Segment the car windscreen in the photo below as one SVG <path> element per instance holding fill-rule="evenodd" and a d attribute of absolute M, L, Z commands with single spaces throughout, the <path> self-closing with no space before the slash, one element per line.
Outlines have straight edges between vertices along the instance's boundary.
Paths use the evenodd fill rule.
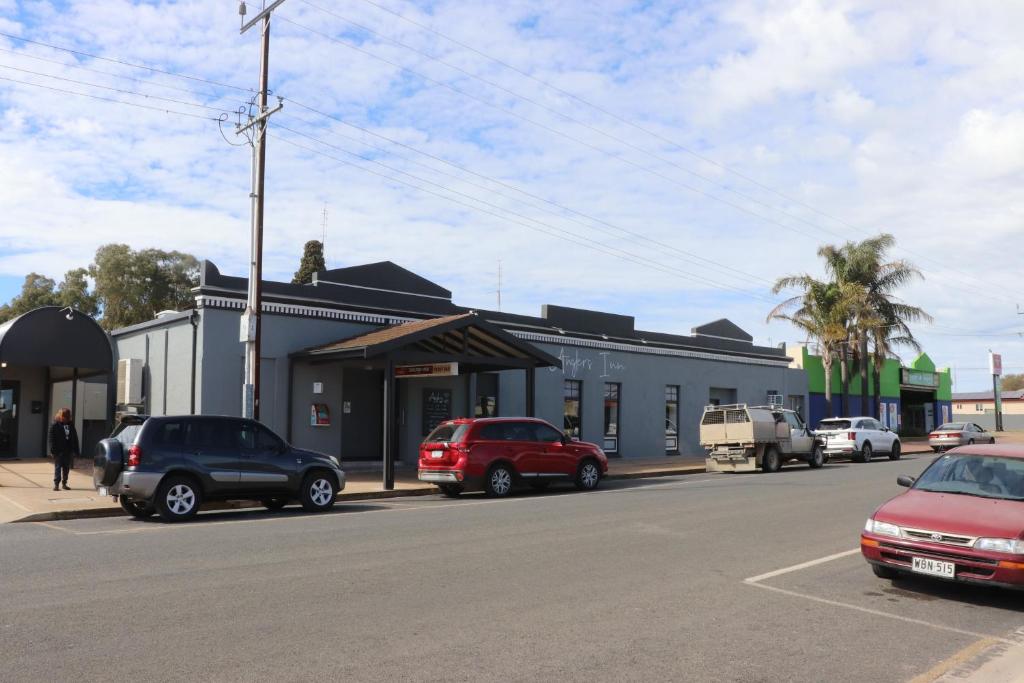
<path fill-rule="evenodd" d="M 1024 501 L 1024 459 L 981 455 L 949 453 L 939 458 L 923 473 L 913 487 L 918 490 L 992 498 L 1019 500 Z"/>
<path fill-rule="evenodd" d="M 820 430 L 846 430 L 851 428 L 851 420 L 833 419 L 827 419 L 821 421 L 818 428 Z"/>
<path fill-rule="evenodd" d="M 437 427 L 424 439 L 424 443 L 459 442 L 470 426 L 466 423 L 459 424 L 442 424 Z"/>
<path fill-rule="evenodd" d="M 965 427 L 965 423 L 946 423 L 939 426 L 936 431 L 948 431 L 963 430 Z"/>

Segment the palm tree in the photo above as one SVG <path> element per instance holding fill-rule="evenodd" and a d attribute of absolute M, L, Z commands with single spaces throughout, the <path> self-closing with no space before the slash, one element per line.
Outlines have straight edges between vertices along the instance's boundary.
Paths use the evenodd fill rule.
<path fill-rule="evenodd" d="M 861 380 L 861 405 L 864 412 L 868 413 L 868 393 L 867 370 L 870 361 L 874 386 L 874 398 L 870 413 L 877 415 L 879 411 L 880 380 L 881 366 L 898 345 L 908 345 L 916 349 L 920 349 L 907 323 L 932 320 L 931 316 L 918 307 L 903 303 L 894 296 L 894 291 L 913 280 L 924 276 L 915 266 L 904 260 L 885 261 L 888 252 L 895 244 L 895 238 L 890 234 L 884 233 L 857 243 L 849 242 L 838 248 L 828 245 L 821 247 L 818 252 L 825 261 L 827 270 L 835 281 L 860 287 L 863 291 L 862 305 L 849 320 L 850 337 L 853 342 Z M 869 340 L 874 346 L 874 351 L 869 355 Z M 844 397 L 847 391 L 846 379 L 844 374 Z"/>
<path fill-rule="evenodd" d="M 786 320 L 806 333 L 808 338 L 818 340 L 824 372 L 825 394 L 828 417 L 834 416 L 832 397 L 832 370 L 834 362 L 848 334 L 847 321 L 851 310 L 860 298 L 860 290 L 847 284 L 820 281 L 807 274 L 778 278 L 772 290 L 775 295 L 785 289 L 800 289 L 802 293 L 783 301 L 768 314 L 767 320 Z"/>

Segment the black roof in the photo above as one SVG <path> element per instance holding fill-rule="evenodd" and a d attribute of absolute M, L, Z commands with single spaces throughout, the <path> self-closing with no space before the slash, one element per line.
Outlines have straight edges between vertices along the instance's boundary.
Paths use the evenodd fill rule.
<path fill-rule="evenodd" d="M 330 283 L 355 288 L 364 288 L 442 298 L 450 301 L 452 292 L 390 261 L 383 261 L 375 263 L 317 272 L 314 279 L 319 283 Z"/>
<path fill-rule="evenodd" d="M 264 301 L 342 309 L 377 314 L 421 318 L 462 314 L 473 310 L 452 303 L 450 291 L 389 261 L 318 272 L 312 284 L 303 285 L 266 281 L 263 287 Z M 782 361 L 788 360 L 783 348 L 754 346 L 752 336 L 727 319 L 721 319 L 693 328 L 693 336 L 636 330 L 632 316 L 547 304 L 539 317 L 476 309 L 481 318 L 504 329 L 638 345 L 694 351 L 714 352 L 737 356 Z M 200 271 L 200 282 L 196 294 L 242 299 L 246 296 L 247 278 L 224 276 L 211 261 L 203 261 Z"/>

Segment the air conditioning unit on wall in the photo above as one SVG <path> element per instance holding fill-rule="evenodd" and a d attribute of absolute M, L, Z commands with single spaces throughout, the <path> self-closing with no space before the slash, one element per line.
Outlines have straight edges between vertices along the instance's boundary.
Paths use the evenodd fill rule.
<path fill-rule="evenodd" d="M 122 405 L 138 405 L 143 403 L 142 392 L 143 364 L 141 359 L 120 359 L 117 366 L 117 404 Z"/>

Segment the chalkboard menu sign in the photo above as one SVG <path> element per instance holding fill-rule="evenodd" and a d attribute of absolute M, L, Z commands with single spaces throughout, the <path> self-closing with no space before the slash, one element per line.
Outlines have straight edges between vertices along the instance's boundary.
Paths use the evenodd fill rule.
<path fill-rule="evenodd" d="M 425 437 L 439 424 L 452 418 L 452 391 L 448 389 L 429 389 L 423 389 L 422 422 L 422 433 Z"/>

